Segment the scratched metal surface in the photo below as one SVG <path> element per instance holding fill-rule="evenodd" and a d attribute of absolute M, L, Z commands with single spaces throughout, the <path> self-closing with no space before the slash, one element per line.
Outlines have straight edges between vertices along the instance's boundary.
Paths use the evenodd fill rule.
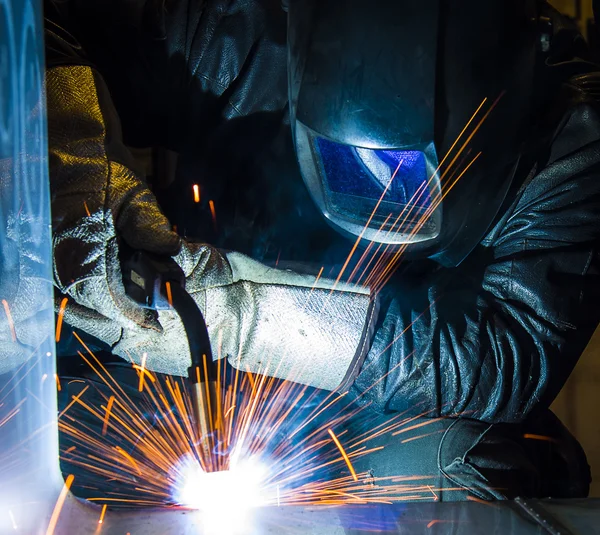
<path fill-rule="evenodd" d="M 600 499 L 568 501 L 532 501 L 535 510 L 545 510 L 539 523 L 513 502 L 487 504 L 471 502 L 451 503 L 432 503 L 353 507 L 321 508 L 311 509 L 294 507 L 258 509 L 237 535 L 364 535 L 374 533 L 440 535 L 473 534 L 498 535 L 544 535 L 600 535 Z M 107 511 L 102 524 L 98 524 L 100 509 L 81 504 L 72 499 L 65 504 L 56 534 L 71 534 L 74 525 L 78 527 L 80 535 L 95 534 L 123 535 L 127 533 L 150 535 L 229 535 L 224 532 L 205 527 L 201 513 L 179 510 L 113 512 Z M 235 504 L 232 504 L 231 514 L 235 515 Z"/>

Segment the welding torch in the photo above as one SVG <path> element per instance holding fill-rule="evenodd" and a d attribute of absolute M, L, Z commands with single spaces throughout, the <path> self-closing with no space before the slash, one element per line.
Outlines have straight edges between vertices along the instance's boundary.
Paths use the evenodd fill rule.
<path fill-rule="evenodd" d="M 154 310 L 174 309 L 181 319 L 188 341 L 191 357 L 191 365 L 188 370 L 188 377 L 191 393 L 194 429 L 202 448 L 206 467 L 211 466 L 211 432 L 217 424 L 218 409 L 217 370 L 213 360 L 208 332 L 203 315 L 193 298 L 185 289 L 185 276 L 179 265 L 171 258 L 140 251 L 135 251 L 123 246 L 121 250 L 121 264 L 125 289 L 126 293 L 143 308 Z"/>

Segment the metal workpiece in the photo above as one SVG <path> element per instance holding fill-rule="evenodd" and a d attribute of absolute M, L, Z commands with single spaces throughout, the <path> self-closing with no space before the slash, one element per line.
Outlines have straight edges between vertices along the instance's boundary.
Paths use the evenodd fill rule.
<path fill-rule="evenodd" d="M 513 501 L 524 513 L 532 518 L 535 522 L 541 526 L 551 535 L 572 535 L 572 532 L 564 526 L 546 510 L 541 505 L 534 502 L 534 501 L 517 498 Z"/>
<path fill-rule="evenodd" d="M 470 534 L 553 535 L 545 527 L 534 521 L 513 502 L 480 503 L 476 502 L 444 503 L 440 502 L 309 508 L 297 507 L 276 507 L 260 508 L 252 511 L 241 530 L 230 532 L 226 530 L 227 518 L 223 517 L 221 531 L 207 524 L 204 512 L 180 509 L 121 511 L 107 511 L 100 526 L 98 522 L 102 508 L 87 504 L 69 496 L 63 508 L 55 535 L 73 535 L 73 525 L 78 526 L 77 533 L 81 535 L 121 535 L 128 532 L 149 535 L 285 535 L 361 535 L 376 533 L 395 535 L 447 535 Z M 546 515 L 569 526 L 568 535 L 600 535 L 598 516 L 600 499 L 583 500 L 539 500 L 528 502 L 545 511 Z M 234 504 L 229 504 L 231 515 L 235 515 Z"/>

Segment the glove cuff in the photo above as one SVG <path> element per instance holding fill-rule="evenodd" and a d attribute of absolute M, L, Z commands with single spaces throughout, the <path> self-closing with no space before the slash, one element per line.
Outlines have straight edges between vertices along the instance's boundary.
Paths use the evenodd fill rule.
<path fill-rule="evenodd" d="M 338 283 L 330 279 L 321 279 L 288 271 L 269 268 L 239 253 L 230 253 L 226 258 L 231 269 L 233 283 L 207 289 L 205 295 L 204 312 L 211 339 L 217 345 L 215 354 L 227 355 L 232 365 L 244 371 L 271 376 L 331 391 L 347 388 L 352 384 L 368 352 L 377 317 L 378 303 L 364 287 Z"/>

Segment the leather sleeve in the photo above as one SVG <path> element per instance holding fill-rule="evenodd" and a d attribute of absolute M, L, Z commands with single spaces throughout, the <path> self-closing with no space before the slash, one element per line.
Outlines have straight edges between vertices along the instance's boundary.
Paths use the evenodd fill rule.
<path fill-rule="evenodd" d="M 418 284 L 408 284 L 400 278 L 388 288 L 375 341 L 354 387 L 357 393 L 383 410 L 405 411 L 430 415 L 461 415 L 491 422 L 514 422 L 522 420 L 536 410 L 549 406 L 567 379 L 600 320 L 599 240 L 600 234 L 600 116 L 594 104 L 582 103 L 574 107 L 555 138 L 547 165 L 523 187 L 510 207 L 473 254 L 457 268 L 437 271 Z"/>

